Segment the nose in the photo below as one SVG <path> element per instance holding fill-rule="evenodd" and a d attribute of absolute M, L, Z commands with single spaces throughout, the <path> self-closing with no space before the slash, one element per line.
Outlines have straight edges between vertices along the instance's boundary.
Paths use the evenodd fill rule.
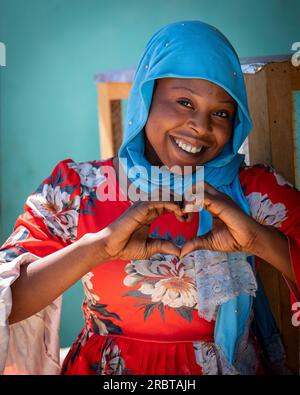
<path fill-rule="evenodd" d="M 190 114 L 190 116 L 187 122 L 187 126 L 195 131 L 199 134 L 203 135 L 209 132 L 211 127 L 210 124 L 209 118 L 206 114 L 197 112 L 194 113 Z"/>

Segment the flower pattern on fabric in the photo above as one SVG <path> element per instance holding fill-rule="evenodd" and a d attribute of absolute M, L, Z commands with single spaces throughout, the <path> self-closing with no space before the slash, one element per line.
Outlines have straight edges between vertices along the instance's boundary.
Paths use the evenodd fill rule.
<path fill-rule="evenodd" d="M 181 260 L 173 255 L 154 254 L 150 260 L 135 260 L 126 265 L 125 270 L 128 274 L 124 280 L 124 285 L 130 287 L 139 285 L 139 289 L 127 292 L 124 296 L 131 296 L 137 298 L 148 299 L 152 302 L 141 302 L 134 305 L 144 307 L 144 319 L 146 320 L 151 314 L 156 307 L 164 320 L 164 307 L 173 308 L 181 316 L 189 321 L 192 321 L 192 310 L 197 309 L 197 295 L 195 281 L 194 263 L 189 254 Z"/>
<path fill-rule="evenodd" d="M 215 320 L 219 306 L 242 292 L 246 292 L 254 296 L 257 288 L 255 277 L 249 263 L 246 259 L 246 254 L 239 253 L 231 254 L 198 250 L 188 254 L 180 260 L 176 256 L 159 254 L 154 255 L 148 260 L 139 260 L 131 261 L 124 269 L 128 273 L 123 282 L 127 287 L 138 286 L 140 288 L 127 292 L 124 296 L 151 300 L 151 302 L 139 302 L 134 304 L 144 310 L 145 321 L 157 307 L 164 320 L 164 308 L 172 308 L 185 319 L 192 321 L 192 310 L 198 310 L 198 314 L 208 321 Z"/>
<path fill-rule="evenodd" d="M 84 214 L 94 215 L 95 201 L 99 200 L 97 189 L 102 183 L 107 181 L 107 177 L 102 172 L 102 162 L 98 163 L 93 161 L 91 162 L 69 163 L 68 166 L 79 174 L 82 193 L 82 199 L 88 197 L 85 207 L 80 210 L 81 213 Z"/>
<path fill-rule="evenodd" d="M 275 170 L 273 166 L 265 164 L 255 164 L 257 165 L 249 166 L 248 165 L 247 169 L 258 169 L 262 170 L 267 174 L 271 174 L 273 175 L 275 179 L 277 184 L 280 186 L 287 186 L 293 188 L 295 188 L 293 184 L 289 182 L 279 173 Z"/>
<path fill-rule="evenodd" d="M 198 365 L 201 367 L 203 375 L 237 375 L 240 373 L 233 366 L 229 365 L 222 351 L 217 347 L 215 343 L 211 342 L 194 342 L 193 346 L 195 354 L 195 358 Z"/>
<path fill-rule="evenodd" d="M 22 241 L 28 238 L 29 234 L 30 233 L 28 229 L 23 226 L 20 226 L 14 231 L 2 246 L 2 248 L 6 248 L 5 247 L 12 244 L 13 245 L 20 241 Z"/>
<path fill-rule="evenodd" d="M 65 180 L 64 180 L 60 171 L 58 171 L 55 180 L 51 175 L 50 179 L 50 183 L 44 183 L 27 199 L 26 203 L 31 209 L 34 215 L 42 218 L 52 236 L 57 236 L 65 241 L 69 240 L 73 241 L 76 239 L 80 200 L 80 196 L 71 197 L 76 187 L 77 186 L 69 185 L 62 186 Z"/>
<path fill-rule="evenodd" d="M 180 233 L 175 237 L 174 237 L 169 233 L 171 232 L 166 231 L 164 235 L 161 235 L 159 232 L 158 227 L 156 227 L 149 237 L 157 239 L 162 239 L 167 241 L 171 241 L 177 246 L 181 248 L 185 243 L 186 242 L 186 238 L 182 235 Z"/>
<path fill-rule="evenodd" d="M 25 253 L 28 252 L 27 250 L 22 247 L 18 246 L 17 246 L 9 248 L 1 249 L 0 254 L 0 264 L 1 264 L 12 261 L 20 255 Z"/>
<path fill-rule="evenodd" d="M 283 222 L 287 219 L 287 210 L 286 206 L 282 203 L 273 203 L 269 198 L 267 194 L 262 195 L 260 192 L 252 192 L 246 197 L 249 204 L 252 216 L 256 221 L 264 225 L 270 225 L 276 227 L 280 227 Z"/>
<path fill-rule="evenodd" d="M 101 169 L 102 163 L 98 164 L 91 162 L 87 162 L 75 163 L 73 162 L 68 164 L 68 167 L 74 170 L 79 174 L 82 190 L 82 198 L 85 198 L 86 196 L 90 196 L 92 190 L 98 187 L 102 182 L 106 181 L 106 177 L 102 173 Z"/>
<path fill-rule="evenodd" d="M 94 292 L 93 287 L 91 280 L 94 274 L 89 272 L 82 278 L 83 286 L 85 294 L 85 299 L 83 303 L 83 308 L 86 324 L 86 329 L 89 334 L 96 333 L 100 335 L 117 334 L 123 334 L 121 327 L 115 324 L 114 320 L 122 321 L 119 315 L 115 313 L 108 311 L 107 308 L 108 305 L 99 303 L 100 297 Z"/>
<path fill-rule="evenodd" d="M 292 188 L 294 188 L 293 184 L 292 184 L 286 180 L 283 176 L 278 173 L 272 168 L 272 173 L 274 174 L 274 178 L 275 177 L 278 184 L 278 185 L 283 186 L 288 186 Z"/>
<path fill-rule="evenodd" d="M 95 305 L 100 299 L 100 297 L 95 293 L 93 289 L 93 285 L 91 281 L 91 279 L 94 275 L 94 273 L 88 272 L 87 274 L 82 277 L 82 282 L 85 295 L 88 301 Z"/>
<path fill-rule="evenodd" d="M 95 293 L 91 279 L 92 279 L 95 273 L 89 272 L 84 276 L 82 278 L 82 282 L 85 295 L 85 299 L 83 304 L 83 308 L 85 316 L 86 324 L 86 328 L 89 334 L 96 333 L 101 335 L 116 334 L 122 334 L 122 329 L 111 320 L 110 318 L 121 321 L 121 319 L 117 313 L 110 312 L 106 309 L 107 305 L 99 303 L 100 297 Z"/>
<path fill-rule="evenodd" d="M 196 360 L 199 366 L 201 366 L 203 375 L 216 375 L 219 373 L 218 370 L 218 366 L 217 359 L 214 346 L 214 343 L 210 342 L 194 342 L 193 345 L 195 353 Z"/>
<path fill-rule="evenodd" d="M 101 351 L 102 356 L 101 360 L 97 363 L 91 365 L 91 369 L 98 375 L 120 375 L 129 374 L 129 371 L 125 367 L 125 362 L 121 355 L 121 351 L 118 346 L 119 345 L 114 344 L 115 340 L 111 338 L 108 338 L 107 341 Z"/>

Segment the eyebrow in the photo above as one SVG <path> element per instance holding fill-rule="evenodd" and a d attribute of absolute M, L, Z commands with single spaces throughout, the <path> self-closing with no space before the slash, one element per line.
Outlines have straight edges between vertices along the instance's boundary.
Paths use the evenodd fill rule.
<path fill-rule="evenodd" d="M 179 86 L 177 87 L 173 87 L 170 89 L 175 90 L 186 90 L 197 96 L 202 97 L 204 97 L 190 88 Z M 234 101 L 229 99 L 224 99 L 226 100 L 219 100 L 218 102 L 222 103 L 226 103 L 231 104 L 234 106 L 235 106 L 235 102 Z"/>

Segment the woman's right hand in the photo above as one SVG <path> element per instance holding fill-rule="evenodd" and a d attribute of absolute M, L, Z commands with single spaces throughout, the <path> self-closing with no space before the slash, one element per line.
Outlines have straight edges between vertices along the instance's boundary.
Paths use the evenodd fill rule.
<path fill-rule="evenodd" d="M 159 216 L 164 213 L 173 212 L 179 221 L 184 222 L 184 214 L 178 204 L 171 202 L 156 201 L 158 202 L 139 202 L 135 203 L 115 221 L 105 228 L 96 233 L 88 234 L 88 237 L 92 238 L 92 243 L 94 247 L 96 246 L 97 255 L 101 257 L 101 261 L 113 260 L 117 259 L 130 260 L 134 259 L 139 260 L 147 259 L 151 256 L 157 253 L 180 255 L 180 248 L 170 241 L 159 239 L 149 238 L 148 234 L 151 223 Z"/>
<path fill-rule="evenodd" d="M 107 227 L 97 233 L 87 233 L 77 241 L 46 256 L 29 263 L 21 265 L 20 275 L 12 285 L 12 295 L 13 301 L 12 308 L 9 318 L 9 323 L 12 324 L 25 319 L 42 310 L 89 271 L 105 261 L 117 259 L 129 260 L 134 259 L 147 259 L 152 255 L 159 252 L 180 255 L 180 249 L 169 241 L 159 240 L 148 238 L 148 233 L 151 222 L 164 212 L 173 212 L 180 221 L 182 214 L 180 207 L 176 203 L 162 202 L 141 202 L 133 205 L 121 216 Z"/>

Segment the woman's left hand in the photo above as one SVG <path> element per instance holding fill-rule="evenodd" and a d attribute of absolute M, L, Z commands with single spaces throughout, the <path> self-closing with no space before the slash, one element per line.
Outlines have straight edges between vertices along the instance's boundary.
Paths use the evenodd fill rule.
<path fill-rule="evenodd" d="M 251 252 L 254 249 L 255 241 L 263 226 L 257 222 L 240 208 L 236 204 L 229 196 L 215 189 L 208 183 L 204 182 L 204 197 L 203 208 L 209 211 L 213 218 L 213 227 L 209 232 L 202 236 L 195 237 L 187 241 L 181 249 L 181 257 L 194 250 L 201 249 L 226 252 L 239 251 Z"/>

